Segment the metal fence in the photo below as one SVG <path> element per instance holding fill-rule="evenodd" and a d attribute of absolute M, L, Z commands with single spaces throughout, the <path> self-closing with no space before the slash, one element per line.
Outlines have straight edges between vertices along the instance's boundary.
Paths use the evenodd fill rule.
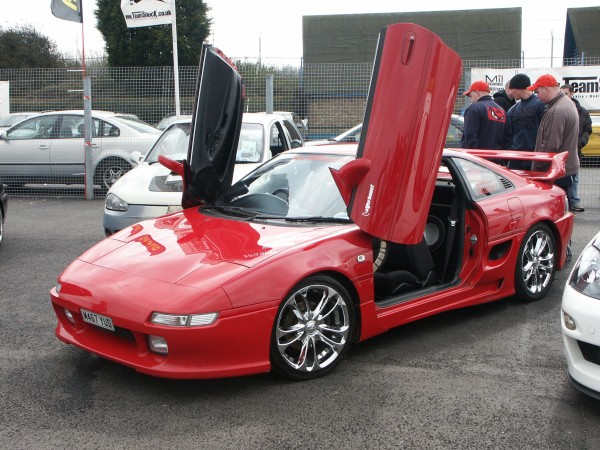
<path fill-rule="evenodd" d="M 236 63 L 244 81 L 246 96 L 245 108 L 248 113 L 267 110 L 267 75 L 273 75 L 272 110 L 293 112 L 298 122 L 304 119 L 307 126 L 303 131 L 306 140 L 321 139 L 336 135 L 362 122 L 372 69 L 372 63 L 338 64 L 306 64 L 283 66 L 267 66 L 258 61 L 240 60 Z M 92 65 L 88 70 L 92 88 L 92 109 L 133 115 L 149 124 L 156 125 L 164 118 L 175 113 L 174 79 L 172 67 L 110 68 Z M 10 81 L 10 112 L 83 110 L 81 71 L 62 69 L 0 69 L 0 81 Z M 24 182 L 10 182 L 10 192 L 16 195 L 51 195 L 84 196 L 83 181 L 61 178 L 41 176 Z M 179 67 L 180 110 L 187 115 L 192 112 L 198 67 Z M 129 141 L 122 154 L 137 150 L 144 153 L 149 147 L 147 140 L 137 140 L 133 135 L 110 136 L 100 123 L 96 123 L 94 142 L 103 148 L 114 147 L 116 140 Z M 596 161 L 589 160 L 585 171 L 581 173 L 580 193 L 588 208 L 598 205 L 597 193 L 600 185 L 600 179 L 595 168 Z M 71 128 L 72 135 L 53 134 L 47 144 L 53 149 L 71 143 L 77 156 L 69 164 L 80 165 L 83 174 L 83 138 L 78 133 L 76 120 Z M 459 92 L 464 91 L 471 68 L 509 68 L 522 67 L 524 61 L 518 60 L 463 61 L 464 71 Z M 39 158 L 40 148 L 34 142 L 22 157 Z M 454 112 L 459 113 L 468 105 L 463 95 L 457 95 Z M 0 148 L 0 168 L 8 163 L 4 151 L 8 146 L 6 140 Z M 600 64 L 597 58 L 585 61 L 586 65 Z M 53 171 L 41 162 L 39 170 Z M 52 150 L 42 156 L 48 159 Z M 5 171 L 0 173 L 0 177 L 6 179 Z"/>

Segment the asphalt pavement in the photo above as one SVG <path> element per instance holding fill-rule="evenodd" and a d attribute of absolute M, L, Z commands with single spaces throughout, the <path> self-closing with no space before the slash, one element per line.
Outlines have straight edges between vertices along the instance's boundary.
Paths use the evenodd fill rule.
<path fill-rule="evenodd" d="M 558 274 L 548 297 L 528 305 L 513 298 L 450 312 L 401 327 L 353 347 L 347 357 L 330 376 L 308 382 L 287 382 L 272 374 L 219 380 L 179 381 L 152 378 L 63 344 L 53 335 L 56 322 L 48 294 L 60 272 L 77 256 L 105 237 L 102 228 L 102 200 L 11 197 L 0 257 L 0 448 L 21 449 L 109 448 L 114 449 L 334 449 L 600 449 L 600 402 L 582 395 L 568 384 L 559 323 L 561 292 L 572 264 Z M 600 208 L 589 208 L 576 216 L 573 244 L 575 258 L 600 226 Z"/>

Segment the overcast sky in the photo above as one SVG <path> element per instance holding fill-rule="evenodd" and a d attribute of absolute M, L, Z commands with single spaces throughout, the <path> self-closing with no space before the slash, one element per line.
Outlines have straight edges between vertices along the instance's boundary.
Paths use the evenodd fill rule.
<path fill-rule="evenodd" d="M 452 10 L 481 9 L 484 2 L 469 0 L 424 0 L 413 2 L 393 0 L 229 0 L 207 0 L 206 4 L 212 9 L 209 14 L 213 21 L 212 33 L 209 40 L 230 57 L 298 59 L 302 56 L 302 15 L 312 15 Z M 567 2 L 561 2 L 559 6 L 550 6 L 554 3 L 547 0 L 514 1 L 505 0 L 500 4 L 489 3 L 489 8 L 522 7 L 523 20 L 522 45 L 527 67 L 547 67 L 551 54 L 556 58 L 562 57 Z M 80 53 L 82 37 L 81 25 L 55 18 L 50 11 L 51 0 L 21 0 L 4 9 L 0 21 L 0 25 L 11 28 L 18 25 L 31 25 L 55 42 L 60 50 L 69 54 Z M 84 33 L 86 56 L 95 56 L 102 52 L 104 42 L 95 27 L 95 0 L 83 0 Z M 600 6 L 599 0 L 571 0 L 567 3 L 570 8 Z"/>

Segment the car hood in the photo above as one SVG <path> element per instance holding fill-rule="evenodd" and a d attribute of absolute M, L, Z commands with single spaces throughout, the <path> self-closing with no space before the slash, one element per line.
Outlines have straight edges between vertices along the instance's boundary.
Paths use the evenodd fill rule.
<path fill-rule="evenodd" d="M 116 271 L 171 283 L 188 284 L 186 277 L 201 269 L 203 283 L 210 281 L 219 285 L 236 274 L 294 247 L 305 246 L 311 242 L 340 231 L 340 226 L 322 226 L 318 227 L 269 225 L 205 216 L 194 208 L 139 223 L 125 229 L 104 240 L 78 258 L 81 261 Z M 347 228 L 355 228 L 351 223 Z"/>

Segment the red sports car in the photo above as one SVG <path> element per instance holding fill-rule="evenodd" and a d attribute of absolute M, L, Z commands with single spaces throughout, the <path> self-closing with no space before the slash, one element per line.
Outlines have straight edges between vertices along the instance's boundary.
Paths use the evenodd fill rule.
<path fill-rule="evenodd" d="M 212 378 L 274 371 L 293 379 L 309 379 L 327 374 L 342 360 L 350 346 L 394 327 L 444 311 L 487 302 L 515 294 L 526 301 L 542 298 L 550 288 L 555 271 L 563 267 L 574 222 L 564 192 L 552 182 L 564 173 L 565 154 L 442 150 L 461 73 L 461 60 L 436 35 L 412 23 L 385 27 L 380 36 L 360 144 L 330 145 L 291 150 L 277 156 L 232 186 L 231 180 L 243 108 L 243 86 L 234 65 L 214 47 L 204 46 L 188 158 L 183 162 L 161 161 L 184 178 L 183 211 L 136 224 L 104 240 L 71 263 L 50 293 L 58 324 L 55 332 L 60 340 L 151 375 L 174 378 Z M 487 160 L 501 158 L 545 160 L 548 171 L 515 173 Z"/>

